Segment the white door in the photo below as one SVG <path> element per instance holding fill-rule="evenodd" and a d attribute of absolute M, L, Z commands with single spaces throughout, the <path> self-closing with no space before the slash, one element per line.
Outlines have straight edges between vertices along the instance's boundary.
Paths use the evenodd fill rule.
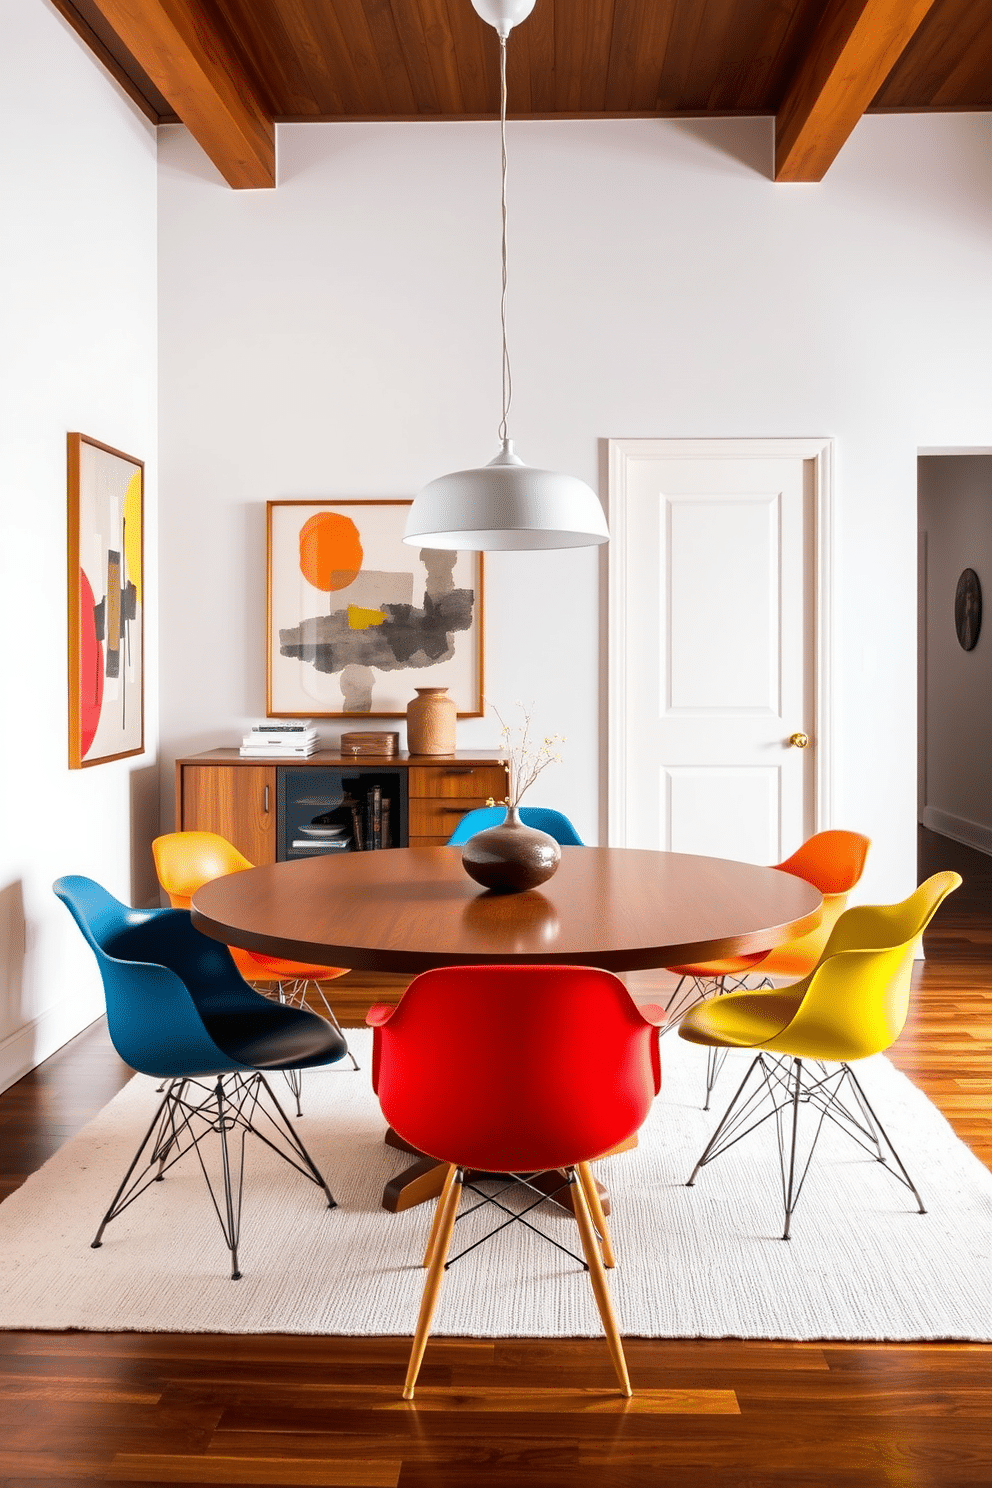
<path fill-rule="evenodd" d="M 615 844 L 711 855 L 761 863 L 778 862 L 826 822 L 826 733 L 823 653 L 829 448 L 826 441 L 691 441 L 611 440 L 610 841 Z"/>

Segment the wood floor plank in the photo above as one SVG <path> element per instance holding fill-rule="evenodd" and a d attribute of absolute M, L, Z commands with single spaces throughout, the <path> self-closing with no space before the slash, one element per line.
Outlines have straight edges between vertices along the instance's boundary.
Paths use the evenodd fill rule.
<path fill-rule="evenodd" d="M 421 1411 L 491 1412 L 557 1415 L 608 1412 L 659 1414 L 739 1414 L 735 1391 L 725 1388 L 641 1387 L 632 1399 L 624 1399 L 614 1386 L 551 1387 L 530 1384 L 526 1387 L 431 1383 L 417 1386 L 416 1404 Z M 306 1413 L 407 1411 L 397 1383 L 373 1385 L 336 1383 L 310 1388 L 305 1409 L 291 1402 L 301 1394 L 294 1386 L 280 1398 L 267 1391 L 266 1418 L 280 1413 L 297 1422 Z M 233 1409 L 251 1410 L 241 1390 Z M 231 1412 L 224 1419 L 230 1424 Z"/>
<path fill-rule="evenodd" d="M 419 1411 L 516 1414 L 521 1413 L 559 1416 L 572 1414 L 663 1415 L 738 1415 L 740 1410 L 733 1390 L 639 1389 L 631 1398 L 622 1397 L 616 1390 L 529 1388 L 525 1391 L 513 1386 L 478 1389 L 417 1387 L 416 1403 Z M 376 1409 L 394 1411 L 404 1409 L 408 1403 L 394 1398 L 391 1390 Z"/>
<path fill-rule="evenodd" d="M 38 1482 L 86 1483 L 88 1488 L 93 1484 L 107 1481 L 108 1459 L 106 1455 L 97 1455 L 87 1458 L 74 1456 L 70 1459 L 60 1450 L 16 1452 L 0 1449 L 0 1482 L 7 1488 L 18 1482 L 29 1483 L 32 1488 L 37 1488 Z"/>
<path fill-rule="evenodd" d="M 397 1488 L 401 1466 L 399 1461 L 339 1461 L 298 1457 L 253 1459 L 238 1457 L 123 1454 L 114 1456 L 107 1475 L 109 1481 L 165 1483 L 238 1484 L 295 1485 L 321 1485 L 325 1488 Z"/>
<path fill-rule="evenodd" d="M 51 1380 L 33 1380 L 29 1377 L 0 1382 L 0 1412 L 7 1402 L 42 1401 L 57 1401 L 93 1404 L 126 1404 L 157 1405 L 162 1397 L 162 1389 L 143 1390 L 138 1387 L 114 1387 L 98 1380 L 60 1382 Z"/>

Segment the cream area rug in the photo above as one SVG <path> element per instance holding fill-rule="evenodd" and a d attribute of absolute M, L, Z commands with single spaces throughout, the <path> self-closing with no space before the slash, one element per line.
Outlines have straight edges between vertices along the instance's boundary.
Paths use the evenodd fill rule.
<path fill-rule="evenodd" d="M 928 1213 L 920 1216 L 910 1193 L 860 1149 L 828 1133 L 822 1140 L 795 1214 L 792 1240 L 784 1243 L 774 1122 L 703 1170 L 694 1189 L 684 1183 L 743 1073 L 740 1054 L 730 1057 L 717 1086 L 712 1113 L 701 1111 L 705 1052 L 670 1036 L 662 1040 L 664 1083 L 635 1150 L 601 1161 L 595 1169 L 613 1197 L 612 1231 L 618 1264 L 609 1279 L 622 1333 L 629 1336 L 820 1340 L 992 1339 L 990 1244 L 992 1177 L 923 1095 L 882 1056 L 859 1065 L 862 1084 L 923 1195 Z M 241 1245 L 242 1280 L 230 1281 L 227 1251 L 195 1156 L 190 1154 L 108 1227 L 100 1250 L 89 1242 L 156 1108 L 155 1081 L 138 1075 L 97 1117 L 0 1206 L 0 1326 L 9 1329 L 397 1335 L 412 1334 L 424 1277 L 420 1262 L 434 1204 L 392 1215 L 380 1207 L 383 1186 L 408 1160 L 382 1142 L 385 1125 L 369 1083 L 370 1033 L 348 1032 L 362 1068 L 357 1074 L 342 1067 L 303 1076 L 304 1116 L 295 1123 L 339 1203 L 330 1211 L 319 1192 L 256 1142 L 247 1162 Z M 451 1266 L 445 1277 L 433 1334 L 480 1336 L 597 1336 L 601 1330 L 588 1278 L 575 1262 L 516 1223 Z M 559 1210 L 537 1220 L 561 1242 L 579 1251 L 572 1219 Z M 453 1254 L 479 1234 L 477 1215 L 458 1224 Z M 278 1076 L 272 1084 L 280 1101 L 289 1094 Z"/>

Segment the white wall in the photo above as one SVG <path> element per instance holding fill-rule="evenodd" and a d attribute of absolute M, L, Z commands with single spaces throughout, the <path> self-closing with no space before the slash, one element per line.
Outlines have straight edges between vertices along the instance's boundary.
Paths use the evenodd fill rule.
<path fill-rule="evenodd" d="M 149 902 L 148 846 L 158 814 L 156 410 L 156 142 L 154 132 L 46 0 L 0 0 L 0 511 L 0 604 L 2 608 L 0 770 L 4 792 L 0 863 L 0 1089 L 6 1086 L 98 1016 L 104 1004 L 94 957 L 50 887 L 58 875 L 76 871 L 94 877 L 126 901 Z M 146 461 L 146 752 L 130 759 L 77 771 L 68 770 L 66 540 L 66 434 L 78 430 Z"/>
<path fill-rule="evenodd" d="M 510 127 L 510 334 L 516 396 L 510 429 L 525 460 L 568 470 L 604 489 L 601 442 L 611 436 L 832 436 L 836 441 L 835 825 L 865 830 L 876 840 L 863 888 L 868 897 L 901 895 L 915 883 L 916 469 L 918 448 L 992 445 L 992 117 L 985 115 L 866 117 L 821 185 L 772 184 L 770 120 L 512 123 Z M 489 123 L 280 126 L 278 191 L 232 193 L 180 125 L 160 131 L 163 821 L 169 823 L 173 756 L 236 741 L 245 720 L 264 712 L 265 500 L 279 497 L 410 496 L 427 478 L 492 457 L 499 413 L 498 130 Z M 487 692 L 497 703 L 536 698 L 541 727 L 566 734 L 565 761 L 541 783 L 589 841 L 605 840 L 603 554 L 583 551 L 487 557 Z M 494 719 L 460 724 L 461 746 L 497 743 Z"/>
<path fill-rule="evenodd" d="M 925 611 L 924 692 L 920 819 L 926 826 L 986 852 L 992 852 L 992 455 L 922 458 L 919 463 L 919 521 L 925 544 Z M 977 644 L 968 653 L 958 644 L 953 606 L 959 576 L 966 567 L 975 570 L 983 590 L 983 621 Z"/>

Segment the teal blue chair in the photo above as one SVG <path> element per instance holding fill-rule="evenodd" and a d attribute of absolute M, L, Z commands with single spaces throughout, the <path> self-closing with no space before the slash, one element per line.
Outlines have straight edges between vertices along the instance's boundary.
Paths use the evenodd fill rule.
<path fill-rule="evenodd" d="M 230 1252 L 232 1279 L 240 1279 L 238 1254 L 245 1140 L 254 1134 L 325 1194 L 330 1208 L 336 1205 L 326 1182 L 275 1098 L 264 1072 L 331 1065 L 348 1053 L 345 1037 L 326 1020 L 309 1011 L 270 1000 L 254 991 L 241 977 L 227 947 L 197 932 L 187 910 L 128 908 L 90 878 L 69 875 L 54 882 L 53 891 L 65 903 L 95 955 L 103 980 L 110 1037 L 120 1057 L 136 1071 L 167 1081 L 162 1102 L 91 1244 L 98 1249 L 106 1226 L 188 1152 L 196 1150 Z M 199 1143 L 219 1138 L 223 1172 L 223 1199 L 214 1189 Z"/>
<path fill-rule="evenodd" d="M 553 837 L 562 846 L 585 846 L 568 817 L 553 808 L 531 807 L 521 807 L 519 812 L 522 822 L 526 825 L 544 832 Z M 499 825 L 504 821 L 506 813 L 504 806 L 474 808 L 463 817 L 448 840 L 448 845 L 460 845 L 479 832 L 493 826 Z"/>

